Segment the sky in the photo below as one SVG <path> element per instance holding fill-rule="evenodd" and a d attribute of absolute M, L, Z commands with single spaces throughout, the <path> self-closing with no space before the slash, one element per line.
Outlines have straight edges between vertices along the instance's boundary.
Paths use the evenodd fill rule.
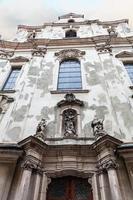
<path fill-rule="evenodd" d="M 17 25 L 23 24 L 28 25 L 41 25 L 45 22 L 56 21 L 58 16 L 66 14 L 72 12 L 79 14 L 84 14 L 86 19 L 99 19 L 102 21 L 107 20 L 126 19 L 124 18 L 129 19 L 129 23 L 132 28 L 133 26 L 133 0 L 0 0 L 0 34 L 3 36 L 1 37 L 7 39 L 11 39 L 15 33 L 17 29 Z"/>

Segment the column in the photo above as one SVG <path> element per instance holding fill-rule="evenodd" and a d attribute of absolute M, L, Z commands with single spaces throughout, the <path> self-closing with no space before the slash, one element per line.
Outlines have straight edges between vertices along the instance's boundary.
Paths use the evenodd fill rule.
<path fill-rule="evenodd" d="M 45 173 L 46 172 L 43 172 L 42 183 L 40 195 L 40 200 L 46 200 L 46 196 L 48 184 L 50 183 L 50 178 L 47 177 Z"/>
<path fill-rule="evenodd" d="M 104 171 L 100 171 L 99 174 L 99 181 L 100 191 L 101 199 L 104 200 L 109 200 L 108 188 L 106 187 L 108 187 L 107 180 L 107 175 Z"/>
<path fill-rule="evenodd" d="M 30 184 L 31 176 L 33 167 L 34 168 L 33 164 L 29 161 L 24 161 L 26 162 L 23 162 L 21 166 L 23 169 L 22 176 L 21 178 L 19 187 L 15 197 L 15 200 L 28 200 L 28 196 Z"/>
<path fill-rule="evenodd" d="M 37 169 L 36 175 L 35 186 L 33 197 L 33 199 L 31 200 L 38 200 L 39 196 L 40 185 L 41 181 L 41 177 L 42 173 L 41 169 Z"/>
<path fill-rule="evenodd" d="M 116 160 L 109 160 L 106 165 L 106 167 L 108 175 L 110 188 L 112 199 L 113 200 L 121 200 L 123 199 L 121 193 L 118 179 L 116 170 L 118 166 L 118 164 L 114 161 Z"/>
<path fill-rule="evenodd" d="M 93 194 L 93 200 L 99 200 L 100 198 L 98 192 L 98 185 L 97 174 L 94 174 L 92 178 L 92 182 Z"/>
<path fill-rule="evenodd" d="M 18 200 L 16 199 L 23 200 L 27 200 L 28 196 L 28 194 L 30 182 L 31 173 L 32 173 L 31 169 L 24 169 L 22 176 L 21 181 L 18 192 L 17 193 L 17 194 L 15 199 Z"/>

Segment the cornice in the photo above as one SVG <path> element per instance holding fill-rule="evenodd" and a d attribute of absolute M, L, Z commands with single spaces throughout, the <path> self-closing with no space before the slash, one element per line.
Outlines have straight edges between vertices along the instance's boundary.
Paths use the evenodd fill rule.
<path fill-rule="evenodd" d="M 34 45 L 32 44 L 36 44 L 36 46 L 46 46 L 48 47 L 55 46 L 59 47 L 60 46 L 84 45 L 96 45 L 100 43 L 105 43 L 108 41 L 109 37 L 108 35 L 104 35 L 100 36 L 97 36 L 85 38 L 77 38 L 65 39 L 67 38 L 61 39 L 34 39 L 34 43 L 30 41 L 24 42 L 19 42 L 3 41 L 0 43 L 0 47 L 1 49 L 12 50 L 12 51 L 17 50 L 30 49 L 30 50 L 34 48 Z M 110 45 L 130 44 L 133 43 L 133 36 L 131 37 L 124 38 L 120 37 L 112 38 L 110 42 Z M 130 43 L 129 42 L 130 40 Z"/>
<path fill-rule="evenodd" d="M 99 25 L 104 25 L 105 27 L 108 26 L 115 26 L 121 23 L 128 23 L 128 19 L 124 19 L 111 21 L 101 21 L 97 19 L 93 20 L 87 20 L 80 22 L 74 22 L 71 24 L 78 26 L 76 25 L 89 25 L 95 23 L 97 23 Z M 23 25 L 18 25 L 18 29 L 25 29 L 30 32 L 31 31 L 35 30 L 36 31 L 38 32 L 39 31 L 47 26 L 52 26 L 54 27 L 59 26 L 63 27 L 62 26 L 70 25 L 71 23 L 66 22 L 68 23 L 55 22 L 51 22 L 49 23 L 45 23 L 42 25 L 35 26 Z"/>

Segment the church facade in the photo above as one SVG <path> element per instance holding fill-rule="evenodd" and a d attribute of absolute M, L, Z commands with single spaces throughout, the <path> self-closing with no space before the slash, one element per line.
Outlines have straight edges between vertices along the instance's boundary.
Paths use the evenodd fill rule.
<path fill-rule="evenodd" d="M 1 40 L 0 45 L 0 199 L 4 200 L 73 200 L 133 200 L 133 32 L 129 27 L 127 19 L 112 21 L 88 20 L 82 15 L 70 13 L 59 17 L 57 21 L 36 26 L 19 25 L 15 37 L 10 41 Z"/>

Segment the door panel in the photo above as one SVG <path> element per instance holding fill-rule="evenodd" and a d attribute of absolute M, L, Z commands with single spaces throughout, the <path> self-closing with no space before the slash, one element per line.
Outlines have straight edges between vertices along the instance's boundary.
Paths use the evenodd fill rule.
<path fill-rule="evenodd" d="M 48 188 L 47 195 L 47 200 L 93 200 L 91 185 L 89 184 L 87 179 L 80 178 L 69 176 L 70 177 L 55 178 L 55 179 L 53 178 Z"/>

